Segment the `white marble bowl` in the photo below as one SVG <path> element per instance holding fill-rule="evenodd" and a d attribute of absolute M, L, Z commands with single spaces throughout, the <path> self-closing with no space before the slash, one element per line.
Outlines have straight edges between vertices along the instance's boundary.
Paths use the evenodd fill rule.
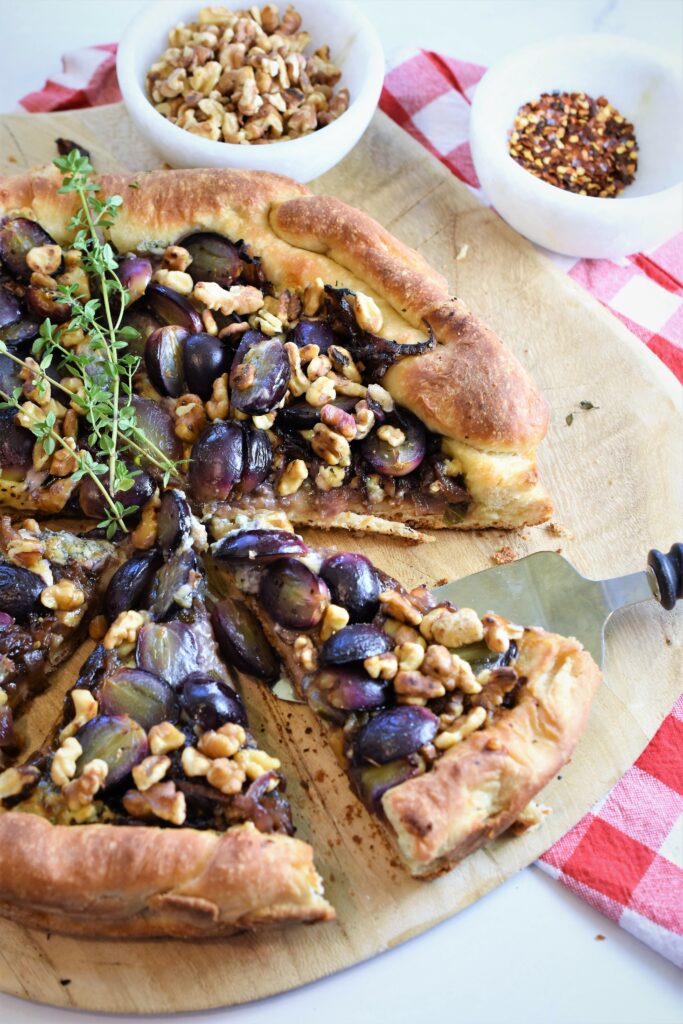
<path fill-rule="evenodd" d="M 200 138 L 173 124 L 157 111 L 146 95 L 145 80 L 148 69 L 168 47 L 168 32 L 176 23 L 193 21 L 203 5 L 201 0 L 159 0 L 144 9 L 131 23 L 118 48 L 117 73 L 124 101 L 131 117 L 140 131 L 173 167 L 234 168 L 273 171 L 305 183 L 322 174 L 340 161 L 357 142 L 365 130 L 377 106 L 384 76 L 384 55 L 378 35 L 359 7 L 344 0 L 297 0 L 296 7 L 303 17 L 303 28 L 311 32 L 311 50 L 326 43 L 330 45 L 332 59 L 344 71 L 338 88 L 347 87 L 350 93 L 350 106 L 337 120 L 307 136 L 265 145 L 239 145 Z"/>
<path fill-rule="evenodd" d="M 656 246 L 679 230 L 683 214 L 683 85 L 680 64 L 671 56 L 633 40 L 607 35 L 588 35 L 545 40 L 508 57 L 488 71 L 476 89 L 471 116 L 471 144 L 474 163 L 480 181 L 495 210 L 516 230 L 533 241 L 559 253 L 583 257 L 614 257 Z M 546 91 L 583 91 L 594 97 L 603 95 L 634 125 L 639 151 L 637 179 L 616 198 L 596 198 L 573 194 L 538 179 L 515 162 L 508 152 L 508 137 L 518 108 Z"/>

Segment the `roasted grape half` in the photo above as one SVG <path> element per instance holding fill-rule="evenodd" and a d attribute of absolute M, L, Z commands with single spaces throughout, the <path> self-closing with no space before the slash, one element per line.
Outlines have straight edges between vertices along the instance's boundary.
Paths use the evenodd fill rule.
<path fill-rule="evenodd" d="M 207 427 L 193 448 L 189 472 L 189 488 L 192 495 L 197 501 L 221 501 L 226 499 L 242 477 L 244 461 L 244 433 L 240 423 L 233 421 L 216 421 Z"/>
<path fill-rule="evenodd" d="M 243 336 L 233 360 L 230 373 L 231 403 L 238 410 L 249 415 L 261 415 L 274 410 L 286 394 L 290 375 L 290 364 L 282 342 L 276 338 L 269 338 L 252 331 L 247 331 Z"/>
<path fill-rule="evenodd" d="M 143 670 L 122 667 L 104 679 L 97 692 L 100 710 L 108 715 L 128 715 L 147 731 L 153 726 L 163 721 L 176 722 L 178 714 L 178 707 L 175 694 L 171 686 L 164 680 L 157 676 Z"/>
<path fill-rule="evenodd" d="M 222 654 L 229 665 L 233 665 L 237 670 L 270 683 L 277 681 L 279 673 L 279 664 L 274 652 L 270 645 L 256 616 L 243 602 L 227 597 L 217 603 L 212 610 L 211 619 L 215 636 Z"/>
<path fill-rule="evenodd" d="M 409 756 L 434 739 L 440 721 L 428 708 L 405 705 L 391 708 L 379 712 L 371 717 L 356 733 L 352 742 L 355 763 L 384 764 Z"/>
<path fill-rule="evenodd" d="M 180 695 L 181 707 L 189 720 L 204 729 L 217 729 L 229 722 L 247 726 L 246 714 L 239 694 L 225 683 L 203 673 L 195 673 L 185 678 Z"/>
<path fill-rule="evenodd" d="M 80 775 L 87 764 L 94 759 L 101 759 L 107 764 L 108 772 L 102 788 L 108 789 L 124 780 L 136 765 L 146 757 L 148 752 L 148 744 L 144 727 L 128 715 L 98 715 L 77 730 L 76 737 L 82 748 L 82 753 L 76 764 L 76 776 Z"/>
<path fill-rule="evenodd" d="M 362 454 L 373 470 L 384 476 L 404 476 L 412 472 L 420 466 L 426 454 L 426 431 L 422 423 L 413 415 L 404 410 L 396 418 L 396 423 L 390 426 L 402 433 L 404 439 L 395 445 L 380 437 L 376 428 L 361 442 Z"/>
<path fill-rule="evenodd" d="M 351 622 L 369 622 L 374 618 L 379 606 L 380 584 L 376 572 L 369 559 L 359 554 L 347 552 L 342 552 L 329 556 L 323 563 L 320 574 L 329 587 L 333 603 L 342 606 L 348 611 Z"/>
<path fill-rule="evenodd" d="M 294 630 L 308 630 L 319 624 L 329 601 L 329 591 L 324 581 L 299 560 L 287 556 L 270 565 L 264 573 L 260 581 L 259 596 L 267 613 L 283 627 Z"/>

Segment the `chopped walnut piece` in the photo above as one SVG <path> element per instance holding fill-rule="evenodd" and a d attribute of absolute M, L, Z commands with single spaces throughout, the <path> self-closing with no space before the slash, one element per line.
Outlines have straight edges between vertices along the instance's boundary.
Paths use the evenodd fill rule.
<path fill-rule="evenodd" d="M 179 245 L 169 245 L 166 249 L 162 259 L 162 263 L 164 267 L 172 271 L 176 271 L 185 272 L 193 260 L 188 250 Z"/>
<path fill-rule="evenodd" d="M 304 635 L 300 635 L 295 639 L 294 644 L 295 659 L 304 671 L 309 672 L 315 670 L 317 666 L 317 652 L 310 637 Z"/>
<path fill-rule="evenodd" d="M 360 328 L 373 334 L 378 334 L 383 325 L 383 317 L 380 309 L 374 299 L 361 292 L 356 292 L 354 300 L 354 309 L 357 323 Z"/>
<path fill-rule="evenodd" d="M 152 753 L 158 755 L 166 754 L 181 747 L 185 744 L 185 734 L 169 721 L 164 721 L 150 728 L 148 735 L 149 747 Z"/>
<path fill-rule="evenodd" d="M 434 741 L 435 746 L 440 750 L 447 750 L 458 743 L 483 726 L 487 718 L 487 711 L 481 707 L 475 707 L 472 711 L 456 720 L 452 728 L 437 735 Z"/>
<path fill-rule="evenodd" d="M 246 779 L 245 769 L 238 763 L 236 758 L 230 759 L 226 757 L 220 757 L 212 761 L 206 775 L 209 784 L 226 795 L 235 795 L 240 792 Z"/>
<path fill-rule="evenodd" d="M 137 639 L 138 634 L 146 620 L 143 614 L 133 610 L 120 612 L 109 628 L 103 640 L 103 646 L 108 650 L 112 650 L 126 643 L 134 643 Z"/>
<path fill-rule="evenodd" d="M 482 617 L 485 641 L 489 649 L 497 653 L 506 653 L 509 648 L 510 641 L 520 639 L 523 635 L 524 631 L 523 627 L 514 624 L 499 616 L 492 613 L 488 613 Z"/>
<path fill-rule="evenodd" d="M 242 726 L 234 723 L 227 723 L 216 731 L 210 730 L 202 734 L 197 744 L 199 751 L 210 759 L 229 758 L 236 754 L 246 741 L 246 734 Z"/>
<path fill-rule="evenodd" d="M 199 396 L 192 394 L 187 394 L 182 396 L 176 401 L 173 412 L 175 422 L 174 431 L 178 438 L 188 444 L 194 444 L 199 438 L 206 425 L 207 417 L 203 404 Z"/>
<path fill-rule="evenodd" d="M 357 426 L 354 418 L 351 414 L 340 408 L 330 404 L 325 404 L 320 411 L 321 421 L 331 429 L 340 434 L 349 441 L 355 440 L 357 432 Z"/>
<path fill-rule="evenodd" d="M 380 678 L 385 679 L 393 679 L 398 671 L 398 663 L 397 654 L 390 652 L 384 652 L 384 653 L 366 658 L 363 663 L 365 669 L 370 677 L 374 679 Z"/>
<path fill-rule="evenodd" d="M 50 768 L 50 775 L 53 782 L 60 788 L 64 786 L 72 779 L 75 774 L 77 762 L 82 753 L 82 746 L 74 736 L 66 737 L 60 747 L 55 751 Z"/>
<path fill-rule="evenodd" d="M 70 692 L 75 714 L 74 717 L 61 731 L 59 735 L 60 742 L 64 743 L 67 738 L 74 736 L 79 729 L 98 714 L 98 702 L 89 690 L 83 689 L 75 689 Z"/>
<path fill-rule="evenodd" d="M 399 671 L 393 681 L 394 689 L 399 699 L 404 697 L 428 700 L 444 696 L 446 691 L 443 685 L 439 680 L 418 671 Z"/>
<path fill-rule="evenodd" d="M 30 249 L 26 255 L 26 263 L 31 271 L 38 272 L 47 275 L 53 275 L 58 271 L 62 262 L 62 251 L 60 246 L 55 244 L 48 244 Z"/>
<path fill-rule="evenodd" d="M 351 453 L 349 443 L 345 438 L 330 429 L 325 424 L 317 423 L 313 429 L 313 436 L 311 442 L 312 449 L 318 455 L 329 465 L 347 467 L 351 462 Z"/>
<path fill-rule="evenodd" d="M 0 773 L 0 802 L 5 799 L 20 795 L 24 789 L 35 782 L 39 776 L 38 769 L 31 766 L 23 766 L 19 768 L 11 767 Z"/>
<path fill-rule="evenodd" d="M 340 629 L 348 624 L 350 616 L 347 610 L 340 606 L 331 603 L 326 607 L 320 627 L 320 638 L 324 642 Z"/>
<path fill-rule="evenodd" d="M 346 470 L 340 466 L 330 466 L 326 465 L 319 468 L 315 478 L 316 487 L 321 491 L 326 492 L 341 487 L 344 481 L 346 474 Z"/>
<path fill-rule="evenodd" d="M 193 747 L 188 746 L 183 749 L 181 757 L 181 765 L 186 776 L 190 778 L 205 776 L 211 766 L 211 759 L 206 756 Z"/>
<path fill-rule="evenodd" d="M 455 648 L 481 640 L 484 635 L 484 629 L 481 621 L 474 610 L 466 608 L 455 609 L 444 605 L 439 605 L 425 615 L 420 624 L 420 631 L 427 640 L 432 640 L 451 648 Z"/>
<path fill-rule="evenodd" d="M 240 315 L 249 315 L 258 311 L 263 305 L 263 293 L 258 289 L 249 285 L 234 285 L 226 290 L 216 283 L 212 282 L 199 282 L 195 285 L 193 294 L 194 298 L 205 305 L 212 311 L 220 311 L 226 316 L 236 313 Z"/>
<path fill-rule="evenodd" d="M 241 750 L 235 755 L 234 759 L 244 771 L 247 777 L 251 780 L 255 780 L 265 773 L 272 771 L 277 771 L 281 767 L 279 760 L 271 756 L 262 750 L 246 748 Z"/>
<path fill-rule="evenodd" d="M 206 404 L 206 413 L 211 421 L 227 419 L 229 411 L 228 374 L 224 373 L 214 380 L 212 390 L 212 395 Z"/>
<path fill-rule="evenodd" d="M 178 826 L 182 825 L 186 819 L 186 802 L 184 794 L 176 789 L 175 783 L 171 781 L 155 783 L 143 793 L 138 790 L 130 790 L 124 794 L 122 801 L 125 809 L 132 817 L 141 818 L 155 817 Z"/>
<path fill-rule="evenodd" d="M 401 671 L 415 671 L 421 667 L 425 658 L 425 649 L 418 643 L 408 641 L 398 646 L 395 650 L 395 654 L 398 659 L 398 666 Z M 425 671 L 429 674 L 429 669 L 425 666 Z"/>
<path fill-rule="evenodd" d="M 423 618 L 422 613 L 411 601 L 408 596 L 395 590 L 387 590 L 379 594 L 379 600 L 386 614 L 399 621 L 412 626 L 416 626 L 420 624 Z"/>
<path fill-rule="evenodd" d="M 305 462 L 301 459 L 295 459 L 287 465 L 279 479 L 276 488 L 278 495 L 283 496 L 288 496 L 297 492 L 308 476 L 308 469 Z"/>
<path fill-rule="evenodd" d="M 108 773 L 108 766 L 105 760 L 96 758 L 86 763 L 79 777 L 69 782 L 63 787 L 62 792 L 67 807 L 72 811 L 77 811 L 92 804 L 94 797 L 104 784 Z"/>
<path fill-rule="evenodd" d="M 170 270 L 162 267 L 157 270 L 154 275 L 154 281 L 177 292 L 182 295 L 187 296 L 191 295 L 193 291 L 194 285 L 192 278 L 188 273 L 178 270 Z"/>
<path fill-rule="evenodd" d="M 161 781 L 167 773 L 171 765 L 171 759 L 165 755 L 155 755 L 154 754 L 145 758 L 137 765 L 132 770 L 132 776 L 138 790 L 143 791 L 148 790 L 153 785 Z"/>

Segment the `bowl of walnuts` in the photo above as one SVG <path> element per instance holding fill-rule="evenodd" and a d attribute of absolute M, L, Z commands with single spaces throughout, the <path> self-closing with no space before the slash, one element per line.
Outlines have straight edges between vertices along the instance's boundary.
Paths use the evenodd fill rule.
<path fill-rule="evenodd" d="M 196 0 L 162 0 L 144 9 L 130 24 L 118 48 L 117 71 L 124 102 L 136 126 L 172 167 L 228 167 L 272 171 L 306 182 L 325 172 L 344 157 L 363 134 L 377 106 L 384 76 L 384 55 L 377 33 L 356 5 L 338 0 L 301 0 L 295 4 L 268 4 L 241 9 L 234 6 L 198 6 Z"/>

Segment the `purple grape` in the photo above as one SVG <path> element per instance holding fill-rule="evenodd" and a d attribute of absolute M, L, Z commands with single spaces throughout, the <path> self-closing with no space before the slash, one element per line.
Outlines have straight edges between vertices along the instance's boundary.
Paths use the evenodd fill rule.
<path fill-rule="evenodd" d="M 40 610 L 40 596 L 46 585 L 42 577 L 25 568 L 0 561 L 0 609 L 15 619 L 22 621 L 26 619 L 32 612 Z"/>
<path fill-rule="evenodd" d="M 191 593 L 197 593 L 196 587 L 191 584 L 193 580 L 201 579 L 197 558 L 193 550 L 189 549 L 180 553 L 174 553 L 166 560 L 153 579 L 148 600 L 147 607 L 153 619 L 158 621 L 167 619 L 171 612 L 177 610 L 176 596 L 182 589 L 189 587 Z"/>
<path fill-rule="evenodd" d="M 201 317 L 188 300 L 179 293 L 165 286 L 153 282 L 148 285 L 145 294 L 145 301 L 152 314 L 164 325 L 174 325 L 182 328 L 193 334 L 201 332 L 203 327 Z"/>
<path fill-rule="evenodd" d="M 151 585 L 154 574 L 160 565 L 161 560 L 158 550 L 136 552 L 116 570 L 109 583 L 105 597 L 105 610 L 109 619 L 113 620 L 123 611 L 138 609 L 143 603 Z"/>
<path fill-rule="evenodd" d="M 393 447 L 386 441 L 379 438 L 375 429 L 361 442 L 361 451 L 366 460 L 376 472 L 386 476 L 404 476 L 418 468 L 426 455 L 426 431 L 424 425 L 412 414 L 402 411 L 398 417 L 396 425 L 405 434 L 405 440 L 399 447 Z"/>
<path fill-rule="evenodd" d="M 151 280 L 153 271 L 152 264 L 148 258 L 135 255 L 125 257 L 119 262 L 116 274 L 129 297 L 126 306 L 130 306 L 141 298 L 145 292 Z"/>
<path fill-rule="evenodd" d="M 304 399 L 285 406 L 278 411 L 276 423 L 282 429 L 292 431 L 300 431 L 312 429 L 320 420 L 321 409 L 309 405 Z M 355 397 L 339 397 L 331 404 L 351 413 L 359 399 Z"/>
<path fill-rule="evenodd" d="M 242 476 L 244 461 L 244 433 L 239 423 L 234 421 L 216 421 L 207 427 L 193 448 L 189 472 L 189 487 L 192 497 L 199 501 L 221 501 L 227 498 Z"/>
<path fill-rule="evenodd" d="M 246 714 L 239 694 L 225 683 L 202 673 L 197 672 L 185 677 L 180 694 L 181 707 L 191 722 L 198 724 L 202 729 L 217 729 L 229 722 L 247 726 Z"/>
<path fill-rule="evenodd" d="M 173 418 L 166 408 L 156 401 L 138 396 L 132 396 L 131 402 L 136 414 L 137 425 L 142 435 L 160 450 L 169 460 L 176 462 L 182 458 L 183 450 L 182 443 L 175 433 Z M 144 440 L 137 438 L 138 442 L 144 447 Z"/>
<path fill-rule="evenodd" d="M 42 229 L 38 223 L 26 218 L 19 217 L 5 219 L 0 225 L 0 259 L 13 276 L 28 283 L 32 272 L 25 261 L 30 250 L 35 247 L 55 244 L 50 235 Z"/>
<path fill-rule="evenodd" d="M 4 328 L 9 327 L 17 322 L 21 318 L 22 312 L 22 306 L 18 298 L 8 289 L 4 287 L 0 287 L 0 328 Z"/>
<path fill-rule="evenodd" d="M 231 534 L 213 546 L 213 555 L 216 560 L 231 563 L 267 564 L 284 556 L 295 555 L 305 555 L 309 550 L 302 538 L 297 535 L 283 530 L 253 529 Z"/>
<path fill-rule="evenodd" d="M 190 625 L 176 621 L 164 624 L 153 623 L 143 626 L 138 636 L 136 656 L 138 667 L 163 679 L 176 689 L 183 680 L 198 668 L 198 643 Z"/>
<path fill-rule="evenodd" d="M 214 381 L 229 370 L 232 358 L 230 350 L 224 346 L 220 339 L 206 333 L 197 333 L 186 338 L 183 348 L 183 363 L 187 390 L 198 395 L 204 402 L 211 398 Z"/>
<path fill-rule="evenodd" d="M 306 320 L 300 320 L 287 335 L 287 340 L 293 342 L 300 348 L 310 344 L 318 345 L 320 353 L 326 353 L 331 345 L 335 343 L 335 336 L 330 326 L 322 321 Z"/>
<path fill-rule="evenodd" d="M 286 557 L 271 564 L 264 573 L 260 582 L 259 596 L 267 613 L 281 625 L 291 630 L 305 630 L 315 627 L 321 620 L 329 600 L 329 591 L 324 581 L 300 561 L 294 558 Z"/>
<path fill-rule="evenodd" d="M 128 490 L 115 492 L 114 499 L 121 502 L 126 509 L 136 505 L 139 510 L 151 498 L 155 490 L 155 483 L 151 476 L 145 471 L 136 471 L 133 486 Z M 91 477 L 84 477 L 79 488 L 79 504 L 85 516 L 92 518 L 103 519 L 107 506 L 104 497 Z"/>
<path fill-rule="evenodd" d="M 177 722 L 178 708 L 174 691 L 165 680 L 142 670 L 124 667 L 105 677 L 96 694 L 100 710 L 107 715 L 128 715 L 147 731 L 153 726 L 163 721 Z"/>
<path fill-rule="evenodd" d="M 244 442 L 244 465 L 239 487 L 240 494 L 248 494 L 255 490 L 267 477 L 271 469 L 273 458 L 273 450 L 271 441 L 266 431 L 251 426 L 243 422 Z"/>
<path fill-rule="evenodd" d="M 373 625 L 360 623 L 345 626 L 330 637 L 324 644 L 320 653 L 320 665 L 337 664 L 344 664 L 356 661 L 362 661 L 369 657 L 385 653 L 392 650 L 394 645 L 392 638 L 381 629 Z"/>
<path fill-rule="evenodd" d="M 378 710 L 390 703 L 391 693 L 391 685 L 389 681 L 372 679 L 362 669 L 344 666 L 330 666 L 322 669 L 316 673 L 313 684 L 321 693 L 332 708 L 347 712 L 361 712 Z"/>
<path fill-rule="evenodd" d="M 14 620 L 12 616 L 6 612 L 0 610 L 0 629 L 4 629 L 13 624 Z"/>
<path fill-rule="evenodd" d="M 238 247 L 222 235 L 212 232 L 199 231 L 190 234 L 181 239 L 178 243 L 188 251 L 192 257 L 192 261 L 187 270 L 194 282 L 215 282 L 227 289 L 241 276 L 243 268 Z"/>
<path fill-rule="evenodd" d="M 348 611 L 351 622 L 369 622 L 374 618 L 379 606 L 380 584 L 376 572 L 369 559 L 362 555 L 348 552 L 340 552 L 327 558 L 322 565 L 320 574 L 329 587 L 333 603 L 340 605 Z"/>
<path fill-rule="evenodd" d="M 160 326 L 159 322 L 147 309 L 145 304 L 142 300 L 132 308 L 128 307 L 124 313 L 121 325 L 132 328 L 138 332 L 139 337 L 134 340 L 128 341 L 127 346 L 128 351 L 143 358 L 147 340 Z"/>
<path fill-rule="evenodd" d="M 163 492 L 157 518 L 157 541 L 165 556 L 175 550 L 185 542 L 190 536 L 192 524 L 192 516 L 189 504 L 184 494 L 175 488 L 170 488 Z"/>
<path fill-rule="evenodd" d="M 174 324 L 157 328 L 149 337 L 145 345 L 144 357 L 146 369 L 152 384 L 161 395 L 177 398 L 184 392 L 183 358 L 183 349 L 185 341 L 190 336 L 187 330 Z"/>
<path fill-rule="evenodd" d="M 374 813 L 381 813 L 382 807 L 382 797 L 388 790 L 424 772 L 424 764 L 419 757 L 413 757 L 390 761 L 386 764 L 365 766 L 361 768 L 351 768 L 351 779 L 363 803 Z"/>
<path fill-rule="evenodd" d="M 353 753 L 355 763 L 385 764 L 411 755 L 432 741 L 437 732 L 439 719 L 426 707 L 399 706 L 379 712 L 368 720 L 358 731 L 353 738 Z"/>
<path fill-rule="evenodd" d="M 212 608 L 211 620 L 215 636 L 222 654 L 228 664 L 233 666 L 239 671 L 271 683 L 277 680 L 279 673 L 279 663 L 269 643 L 257 618 L 243 602 L 225 597 Z"/>
<path fill-rule="evenodd" d="M 40 321 L 31 313 L 26 313 L 17 321 L 7 326 L 0 327 L 0 340 L 4 342 L 9 347 L 15 348 L 24 343 L 32 341 L 38 336 L 40 327 Z"/>
<path fill-rule="evenodd" d="M 119 783 L 128 776 L 134 767 L 147 756 L 149 748 L 145 732 L 141 725 L 127 715 L 98 715 L 80 728 L 76 734 L 76 738 L 81 745 L 83 751 L 76 764 L 76 774 L 78 778 L 86 764 L 94 759 L 100 759 L 106 762 L 109 770 L 103 786 L 105 790 Z"/>
<path fill-rule="evenodd" d="M 8 473 L 23 472 L 32 468 L 32 455 L 35 439 L 32 433 L 25 428 L 18 425 L 15 420 L 16 410 L 11 408 L 0 409 L 0 465 L 6 477 Z M 1 357 L 7 360 L 8 367 L 4 362 L 0 363 L 0 372 L 2 376 L 0 387 L 7 394 L 11 396 L 13 389 L 21 384 L 20 380 L 13 381 L 13 372 L 11 368 L 17 365 L 5 357 Z"/>
<path fill-rule="evenodd" d="M 250 415 L 264 414 L 274 409 L 286 394 L 290 376 L 289 360 L 282 344 L 278 339 L 259 336 L 257 332 L 246 331 L 234 357 L 230 373 L 231 401 L 235 408 Z M 250 366 L 254 372 L 253 381 L 243 388 L 239 383 L 245 379 L 244 375 L 251 373 Z"/>
<path fill-rule="evenodd" d="M 55 324 L 64 324 L 72 315 L 71 303 L 65 302 L 59 302 L 56 294 L 45 288 L 29 285 L 26 290 L 25 300 L 31 312 L 40 319 L 48 319 Z"/>

